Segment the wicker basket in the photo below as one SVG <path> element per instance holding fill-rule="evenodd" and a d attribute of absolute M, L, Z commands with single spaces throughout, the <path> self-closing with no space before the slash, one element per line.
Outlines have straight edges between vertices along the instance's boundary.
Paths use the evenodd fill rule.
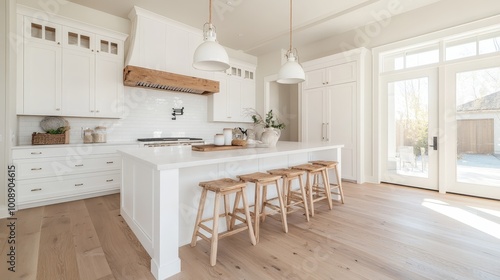
<path fill-rule="evenodd" d="M 40 133 L 34 132 L 32 135 L 32 145 L 41 145 L 62 144 L 68 144 L 69 142 L 69 131 L 67 131 L 63 134 L 56 134 Z"/>

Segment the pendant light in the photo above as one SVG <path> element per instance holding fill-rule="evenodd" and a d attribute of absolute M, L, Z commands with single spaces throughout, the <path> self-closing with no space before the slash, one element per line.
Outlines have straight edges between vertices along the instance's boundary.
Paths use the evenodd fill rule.
<path fill-rule="evenodd" d="M 198 46 L 198 47 L 195 51 L 193 59 L 193 67 L 200 70 L 209 71 L 224 71 L 230 67 L 229 62 L 229 58 L 227 53 L 223 46 L 220 45 L 216 40 L 216 29 L 214 25 L 212 25 L 212 0 L 209 0 L 209 22 L 205 23 L 203 29 L 204 38 L 204 42 Z"/>
<path fill-rule="evenodd" d="M 293 48 L 292 43 L 292 0 L 290 0 L 290 43 L 289 48 L 286 54 L 287 61 L 281 68 L 278 74 L 277 82 L 283 84 L 296 84 L 305 81 L 305 73 L 301 65 L 299 64 L 298 59 L 297 50 Z"/>

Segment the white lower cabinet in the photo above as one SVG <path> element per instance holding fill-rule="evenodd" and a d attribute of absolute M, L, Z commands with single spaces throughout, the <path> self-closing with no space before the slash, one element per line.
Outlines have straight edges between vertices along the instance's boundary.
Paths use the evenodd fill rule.
<path fill-rule="evenodd" d="M 83 146 L 63 147 L 13 148 L 13 161 L 17 171 L 17 204 L 20 209 L 45 205 L 103 195 L 119 192 L 121 184 L 121 156 L 115 151 L 120 148 L 135 147 L 137 145 L 105 146 Z"/>

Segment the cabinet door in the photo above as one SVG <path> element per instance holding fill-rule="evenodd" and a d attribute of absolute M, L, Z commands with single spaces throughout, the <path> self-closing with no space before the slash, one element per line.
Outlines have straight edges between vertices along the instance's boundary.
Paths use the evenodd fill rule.
<path fill-rule="evenodd" d="M 228 108 L 228 78 L 225 74 L 217 73 L 216 78 L 219 82 L 219 93 L 216 93 L 209 96 L 209 105 L 208 103 L 209 108 L 208 110 L 209 114 L 208 119 L 212 121 L 228 121 L 228 115 L 229 117 Z"/>
<path fill-rule="evenodd" d="M 46 21 L 42 21 L 32 18 L 28 17 L 24 17 L 24 39 L 27 41 L 37 42 L 39 43 L 51 45 L 61 45 L 61 26 L 56 24 L 51 23 Z"/>
<path fill-rule="evenodd" d="M 306 78 L 303 84 L 303 89 L 309 89 L 321 87 L 325 85 L 325 79 L 324 75 L 325 71 L 324 69 L 318 69 L 316 70 L 308 71 L 304 74 L 306 74 Z"/>
<path fill-rule="evenodd" d="M 333 66 L 328 68 L 326 72 L 327 77 L 326 82 L 327 85 L 334 85 L 338 84 L 351 82 L 356 81 L 356 62 L 348 62 L 350 63 L 346 63 Z"/>
<path fill-rule="evenodd" d="M 63 29 L 63 47 L 66 49 L 71 49 L 88 52 L 94 52 L 95 39 L 93 34 L 77 29 L 64 26 Z"/>
<path fill-rule="evenodd" d="M 124 52 L 123 47 L 123 42 L 110 38 L 98 35 L 96 35 L 96 43 L 95 47 L 96 53 L 100 56 L 106 56 L 111 58 L 115 58 L 119 60 L 123 60 L 123 56 Z"/>
<path fill-rule="evenodd" d="M 242 109 L 241 96 L 242 80 L 238 79 L 230 78 L 228 82 L 228 91 L 227 95 L 228 99 L 227 103 L 228 111 L 227 121 L 236 122 L 240 122 L 242 119 L 241 113 Z"/>
<path fill-rule="evenodd" d="M 23 96 L 23 108 L 24 114 L 35 115 L 61 115 L 61 54 L 62 50 L 59 44 L 48 44 L 31 41 L 25 41 L 24 45 L 23 84 L 24 91 Z"/>
<path fill-rule="evenodd" d="M 241 89 L 241 102 L 240 121 L 242 122 L 246 122 L 253 123 L 253 121 L 250 114 L 248 113 L 249 109 L 254 109 L 256 104 L 255 81 L 253 80 L 248 79 L 243 81 Z"/>
<path fill-rule="evenodd" d="M 357 180 L 356 164 L 357 152 L 357 129 L 358 127 L 356 99 L 356 83 L 349 83 L 328 87 L 327 91 L 329 108 L 328 113 L 328 138 L 327 140 L 333 143 L 344 144 L 344 148 L 342 148 L 342 162 L 341 177 L 345 179 Z"/>
<path fill-rule="evenodd" d="M 324 108 L 325 104 L 324 99 L 324 90 L 320 88 L 317 89 L 307 90 L 303 92 L 305 99 L 306 109 L 305 114 L 303 117 L 305 120 L 305 127 L 303 135 L 303 141 L 308 142 L 312 142 L 325 141 L 326 135 L 325 136 L 326 131 L 324 117 Z"/>
<path fill-rule="evenodd" d="M 121 117 L 124 92 L 122 78 L 123 62 L 112 57 L 102 56 L 99 53 L 96 57 L 95 66 L 95 117 L 102 117 L 117 118 Z"/>
<path fill-rule="evenodd" d="M 63 51 L 62 64 L 63 64 L 62 71 L 62 104 L 63 115 L 68 116 L 94 116 L 94 107 L 93 102 L 95 82 L 94 75 L 95 61 L 95 57 L 94 53 L 88 50 L 83 51 L 79 50 L 65 48 Z"/>

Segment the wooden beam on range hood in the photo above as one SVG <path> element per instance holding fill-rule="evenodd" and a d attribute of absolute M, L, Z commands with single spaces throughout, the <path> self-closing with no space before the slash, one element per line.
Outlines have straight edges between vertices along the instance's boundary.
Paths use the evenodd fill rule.
<path fill-rule="evenodd" d="M 136 87 L 142 87 L 150 89 L 155 89 L 190 93 L 204 95 L 208 95 L 219 92 L 219 82 L 211 80 L 166 72 L 129 65 L 124 68 L 123 78 L 125 86 Z"/>

